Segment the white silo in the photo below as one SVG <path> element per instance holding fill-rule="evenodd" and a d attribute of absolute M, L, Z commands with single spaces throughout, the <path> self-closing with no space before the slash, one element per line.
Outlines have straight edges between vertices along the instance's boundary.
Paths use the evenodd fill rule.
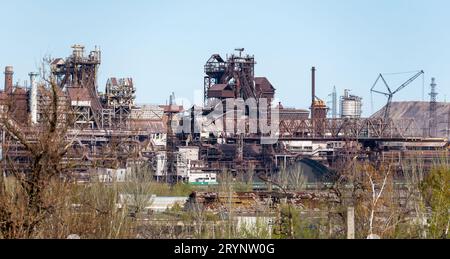
<path fill-rule="evenodd" d="M 341 97 L 341 104 L 340 102 L 341 110 L 341 118 L 361 118 L 362 114 L 362 98 L 357 96 L 351 95 L 348 93 L 351 91 L 346 89 L 344 94 L 345 95 Z"/>

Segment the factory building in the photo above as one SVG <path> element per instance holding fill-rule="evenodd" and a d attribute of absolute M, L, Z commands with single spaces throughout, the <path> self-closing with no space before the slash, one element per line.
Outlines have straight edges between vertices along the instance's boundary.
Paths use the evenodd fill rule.
<path fill-rule="evenodd" d="M 312 68 L 311 80 L 312 100 L 310 110 L 284 107 L 282 103 L 274 104 L 276 89 L 267 77 L 255 75 L 255 56 L 243 55 L 244 49 L 237 49 L 238 54 L 228 55 L 226 59 L 217 54 L 211 56 L 204 67 L 204 106 L 184 107 L 176 104 L 174 93 L 166 105 L 140 105 L 136 103 L 137 90 L 132 78 L 109 77 L 103 92 L 99 91 L 97 79 L 102 54 L 98 48 L 86 55 L 84 46 L 74 44 L 71 56 L 51 60 L 49 78 L 41 78 L 35 73 L 30 73 L 30 85 L 22 86 L 13 83 L 14 69 L 10 66 L 6 67 L 4 89 L 0 94 L 0 103 L 3 118 L 7 112 L 17 129 L 26 133 L 29 142 L 36 141 L 36 130 L 45 121 L 51 106 L 51 82 L 55 82 L 58 99 L 58 110 L 68 127 L 67 138 L 74 141 L 64 161 L 76 165 L 72 170 L 74 176 L 89 180 L 93 172 L 106 182 L 117 179 L 122 180 L 133 166 L 145 164 L 151 169 L 156 179 L 171 182 L 185 181 L 194 184 L 216 184 L 219 175 L 225 171 L 237 174 L 253 171 L 256 175 L 270 175 L 280 170 L 280 165 L 305 159 L 315 160 L 332 169 L 336 161 L 344 156 L 359 156 L 363 160 L 371 153 L 386 152 L 401 161 L 403 153 L 397 156 L 397 145 L 411 147 L 413 142 L 420 142 L 421 149 L 426 149 L 429 159 L 442 155 L 448 149 L 447 139 L 423 139 L 415 133 L 413 120 L 384 120 L 380 118 L 362 118 L 362 99 L 346 91 L 341 100 L 341 118 L 327 119 L 328 108 L 323 100 L 316 96 L 316 67 Z M 26 173 L 30 166 L 29 155 L 18 142 L 4 131 L 2 135 L 2 166 L 5 173 L 12 170 L 5 161 L 15 161 L 22 166 L 18 168 Z M 279 116 L 278 121 L 269 121 L 272 132 L 263 132 L 259 123 L 264 118 L 270 118 Z M 255 100 L 259 106 L 253 108 L 248 105 L 237 107 L 232 101 L 237 99 L 248 101 Z M 219 106 L 219 116 L 206 126 L 203 120 L 218 110 Z M 239 122 L 245 126 L 245 132 L 232 131 Z M 277 138 L 274 143 L 263 143 L 264 138 Z M 417 150 L 409 147 L 407 156 L 413 156 Z M 183 131 L 174 132 L 173 125 L 180 125 Z M 214 127 L 214 123 L 221 121 L 224 128 Z M 240 116 L 229 116 L 227 108 Z M 258 126 L 252 131 L 248 129 L 252 123 Z M 300 86 L 303 91 L 310 87 Z"/>
<path fill-rule="evenodd" d="M 46 78 L 39 78 L 38 73 L 30 73 L 30 85 L 24 87 L 13 84 L 14 67 L 9 66 L 5 68 L 5 81 L 4 90 L 0 94 L 3 116 L 8 112 L 10 118 L 14 119 L 18 128 L 25 132 L 33 129 L 27 125 L 33 124 L 37 126 L 46 121 L 51 107 L 51 81 L 57 85 L 56 92 L 58 96 L 58 113 L 64 116 L 66 122 L 70 124 L 68 134 L 74 138 L 74 149 L 70 151 L 67 159 L 76 162 L 78 166 L 74 170 L 84 177 L 92 172 L 93 167 L 98 168 L 101 175 L 105 177 L 128 167 L 131 153 L 137 153 L 137 159 L 151 160 L 154 152 L 166 149 L 167 129 L 167 117 L 164 107 L 156 105 L 135 105 L 136 89 L 131 78 L 118 78 L 112 77 L 107 81 L 104 93 L 98 91 L 97 80 L 97 73 L 101 60 L 101 52 L 97 48 L 88 55 L 84 54 L 84 47 L 80 45 L 74 45 L 72 55 L 66 58 L 55 58 L 49 64 L 51 74 Z M 2 152 L 4 162 L 6 158 L 24 162 L 23 171 L 26 171 L 27 160 L 26 155 L 16 141 L 4 137 L 2 141 L 3 147 L 8 146 L 8 152 Z M 107 155 L 112 143 L 117 142 L 121 143 L 114 158 Z M 7 165 L 4 170 L 8 171 Z"/>

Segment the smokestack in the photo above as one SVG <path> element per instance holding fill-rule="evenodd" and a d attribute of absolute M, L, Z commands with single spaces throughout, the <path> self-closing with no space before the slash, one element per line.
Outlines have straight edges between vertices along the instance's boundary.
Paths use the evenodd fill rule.
<path fill-rule="evenodd" d="M 312 67 L 312 99 L 311 114 L 311 118 L 314 119 L 314 109 L 316 94 L 316 81 L 315 77 L 316 69 L 315 67 Z"/>
<path fill-rule="evenodd" d="M 12 66 L 9 66 L 5 67 L 5 73 L 4 71 L 5 77 L 4 91 L 9 94 L 13 92 L 13 75 L 14 73 L 13 68 Z"/>
<path fill-rule="evenodd" d="M 316 90 L 316 85 L 315 78 L 316 68 L 314 67 L 312 67 L 312 101 L 313 105 L 315 102 L 316 92 L 315 94 Z"/>
<path fill-rule="evenodd" d="M 38 111 L 37 110 L 37 91 L 38 93 L 36 78 L 38 75 L 38 73 L 32 73 L 29 73 L 31 87 L 30 100 L 31 122 L 32 121 L 33 124 L 37 124 L 38 120 L 37 115 Z"/>

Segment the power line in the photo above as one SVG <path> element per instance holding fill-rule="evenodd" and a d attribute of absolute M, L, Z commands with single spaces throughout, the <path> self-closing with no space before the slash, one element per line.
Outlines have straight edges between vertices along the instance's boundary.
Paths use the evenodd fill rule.
<path fill-rule="evenodd" d="M 382 74 L 387 76 L 392 75 L 396 75 L 409 74 L 421 72 L 421 70 L 417 70 L 415 71 L 400 72 L 390 73 L 382 73 Z"/>

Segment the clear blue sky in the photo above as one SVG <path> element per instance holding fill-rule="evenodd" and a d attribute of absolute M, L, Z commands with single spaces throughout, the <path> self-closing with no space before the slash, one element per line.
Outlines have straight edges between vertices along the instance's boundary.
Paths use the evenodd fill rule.
<path fill-rule="evenodd" d="M 19 0 L 1 2 L 0 22 L 3 26 L 0 44 L 0 66 L 14 65 L 17 79 L 26 80 L 28 72 L 34 70 L 43 56 L 64 57 L 70 54 L 70 46 L 75 43 L 82 43 L 90 49 L 99 44 L 104 52 L 99 85 L 102 90 L 108 76 L 133 77 L 138 87 L 138 103 L 164 103 L 173 90 L 177 95 L 192 99 L 194 90 L 202 89 L 204 63 L 213 53 L 228 54 L 238 47 L 245 47 L 249 54 L 255 54 L 258 64 L 256 70 L 257 76 L 267 76 L 277 89 L 277 96 L 287 106 L 306 108 L 310 103 L 310 68 L 314 65 L 318 70 L 318 96 L 325 100 L 335 84 L 341 94 L 345 88 L 353 89 L 353 93 L 364 97 L 366 114 L 371 112 L 370 89 L 378 73 L 408 71 L 423 69 L 426 73 L 427 93 L 430 77 L 437 77 L 440 101 L 447 95 L 450 100 L 450 15 L 450 0 L 300 0 L 292 1 L 230 0 L 224 1 L 146 0 L 90 0 L 65 1 L 51 0 Z M 395 100 L 422 100 L 422 80 L 419 80 L 397 96 Z M 381 106 L 384 101 L 382 97 L 376 96 L 376 105 Z M 397 80 L 407 80 L 408 75 Z"/>

